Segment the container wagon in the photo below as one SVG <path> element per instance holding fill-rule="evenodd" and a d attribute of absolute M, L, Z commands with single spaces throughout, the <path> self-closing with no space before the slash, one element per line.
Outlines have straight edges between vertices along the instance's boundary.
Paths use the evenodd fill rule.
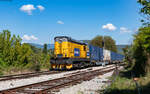
<path fill-rule="evenodd" d="M 103 49 L 92 45 L 89 45 L 90 58 L 90 62 L 94 65 L 101 65 L 103 61 L 103 56 L 104 58 L 103 53 Z"/>
<path fill-rule="evenodd" d="M 104 56 L 103 60 L 104 64 L 110 64 L 111 62 L 111 51 L 104 49 L 103 50 L 103 56 Z"/>

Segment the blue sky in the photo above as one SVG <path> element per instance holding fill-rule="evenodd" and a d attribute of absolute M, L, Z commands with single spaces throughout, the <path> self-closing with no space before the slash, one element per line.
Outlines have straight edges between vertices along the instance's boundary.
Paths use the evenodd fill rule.
<path fill-rule="evenodd" d="M 141 25 L 140 20 L 139 10 L 139 6 L 136 1 L 137 0 L 4 0 L 0 1 L 0 32 L 1 30 L 6 29 L 10 30 L 12 34 L 18 35 L 23 38 L 23 42 L 37 43 L 41 44 L 48 43 L 53 43 L 53 38 L 56 36 L 64 35 L 69 36 L 77 40 L 89 40 L 93 38 L 97 35 L 106 35 L 111 36 L 115 40 L 117 44 L 128 44 L 132 42 L 132 36 L 135 32 Z"/>

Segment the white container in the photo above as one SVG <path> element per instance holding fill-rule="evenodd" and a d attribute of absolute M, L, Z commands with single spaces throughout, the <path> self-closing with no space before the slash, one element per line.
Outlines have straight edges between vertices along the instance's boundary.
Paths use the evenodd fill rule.
<path fill-rule="evenodd" d="M 104 55 L 103 61 L 110 61 L 111 59 L 111 52 L 109 50 L 103 49 L 103 57 Z"/>

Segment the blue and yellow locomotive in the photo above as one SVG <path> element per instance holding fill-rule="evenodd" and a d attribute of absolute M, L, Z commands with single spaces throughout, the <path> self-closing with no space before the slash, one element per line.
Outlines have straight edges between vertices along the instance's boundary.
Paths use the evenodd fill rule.
<path fill-rule="evenodd" d="M 54 53 L 55 57 L 53 58 L 51 58 L 51 69 L 68 69 L 77 68 L 85 66 L 88 66 L 90 61 L 89 56 L 89 51 L 88 46 L 84 43 L 82 43 L 71 38 L 66 36 L 57 36 L 59 37 L 55 37 L 55 44 Z"/>

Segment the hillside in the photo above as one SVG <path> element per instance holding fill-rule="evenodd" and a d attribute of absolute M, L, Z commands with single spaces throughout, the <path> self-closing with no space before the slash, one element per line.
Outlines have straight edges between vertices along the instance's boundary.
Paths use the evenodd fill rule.
<path fill-rule="evenodd" d="M 33 43 L 29 43 L 29 44 L 38 48 L 43 48 L 44 46 L 44 45 Z M 54 44 L 49 44 L 47 45 L 48 49 L 54 49 Z"/>

